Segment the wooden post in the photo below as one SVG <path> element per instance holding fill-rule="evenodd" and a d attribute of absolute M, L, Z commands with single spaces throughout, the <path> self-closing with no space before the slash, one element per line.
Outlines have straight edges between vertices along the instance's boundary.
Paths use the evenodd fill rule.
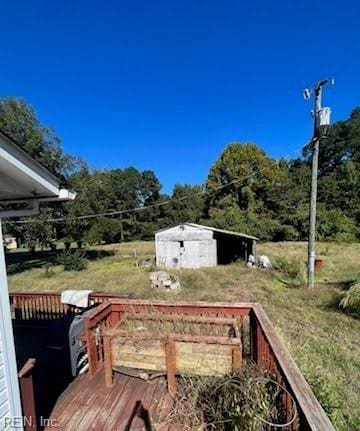
<path fill-rule="evenodd" d="M 165 343 L 165 355 L 167 375 L 168 390 L 170 397 L 174 397 L 176 390 L 176 356 L 175 341 L 168 339 Z"/>
<path fill-rule="evenodd" d="M 37 431 L 37 423 L 35 406 L 33 382 L 32 371 L 35 365 L 36 359 L 30 358 L 23 367 L 18 374 L 20 386 L 20 392 L 21 396 L 22 404 L 23 415 L 25 419 L 24 430 L 27 431 Z"/>
<path fill-rule="evenodd" d="M 97 370 L 97 357 L 96 346 L 96 342 L 93 335 L 88 323 L 88 316 L 85 320 L 85 324 L 86 344 L 88 357 L 89 367 L 89 372 L 91 377 L 94 375 Z"/>
<path fill-rule="evenodd" d="M 105 334 L 103 335 L 104 351 L 104 365 L 105 385 L 106 387 L 111 388 L 113 384 L 112 367 L 111 343 L 111 338 L 109 335 Z"/>
<path fill-rule="evenodd" d="M 232 361 L 233 371 L 239 371 L 241 367 L 242 363 L 242 350 L 241 345 L 239 346 L 234 346 L 232 349 Z"/>
<path fill-rule="evenodd" d="M 257 363 L 258 363 L 258 354 L 259 356 L 258 347 L 258 335 L 259 333 L 258 326 L 255 313 L 252 311 L 249 316 L 250 320 L 250 336 L 251 360 Z"/>

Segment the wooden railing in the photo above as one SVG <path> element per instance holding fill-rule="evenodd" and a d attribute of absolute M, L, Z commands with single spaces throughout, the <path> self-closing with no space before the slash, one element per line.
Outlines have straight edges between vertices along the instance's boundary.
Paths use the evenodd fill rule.
<path fill-rule="evenodd" d="M 263 369 L 269 372 L 275 381 L 285 389 L 281 400 L 283 421 L 290 424 L 281 430 L 285 431 L 336 431 L 289 353 L 278 337 L 273 326 L 261 306 L 255 303 L 228 303 L 147 301 L 119 299 L 111 299 L 94 309 L 86 318 L 85 324 L 89 363 L 89 371 L 92 376 L 104 366 L 103 338 L 103 330 L 114 326 L 121 320 L 121 316 L 125 313 L 139 313 L 154 312 L 187 315 L 227 317 L 231 317 L 241 321 L 241 334 L 244 359 L 250 359 L 256 362 Z"/>
<path fill-rule="evenodd" d="M 293 414 L 293 399 L 296 403 L 296 411 L 297 419 L 282 431 L 336 431 L 289 353 L 278 337 L 273 326 L 260 305 L 255 303 L 231 303 L 146 301 L 126 299 L 121 295 L 94 293 L 89 296 L 90 304 L 100 303 L 86 319 L 85 324 L 86 337 L 89 361 L 89 371 L 91 375 L 102 369 L 104 360 L 102 332 L 104 328 L 113 327 L 121 318 L 124 313 L 141 313 L 155 310 L 162 313 L 227 317 L 238 319 L 241 323 L 241 335 L 244 359 L 250 359 L 256 362 L 264 369 L 268 370 L 277 382 L 286 388 L 282 402 L 285 420 L 289 420 Z M 61 294 L 56 292 L 14 292 L 9 295 L 14 318 L 21 321 L 42 320 L 49 320 L 77 314 L 80 310 L 75 307 L 60 303 Z M 30 375 L 23 371 L 19 374 L 22 397 L 29 391 L 30 380 L 24 380 Z M 31 402 L 23 409 L 29 412 L 31 417 Z M 28 428 L 28 430 L 36 430 L 36 428 Z"/>
<path fill-rule="evenodd" d="M 21 397 L 23 418 L 24 418 L 24 431 L 37 431 L 37 422 L 36 415 L 34 394 L 33 379 L 33 371 L 36 361 L 35 359 L 29 358 L 18 374 Z"/>
<path fill-rule="evenodd" d="M 61 303 L 61 292 L 41 292 L 23 291 L 21 292 L 11 292 L 9 295 L 13 318 L 18 321 L 41 320 L 54 320 L 69 315 L 74 315 L 80 312 L 81 309 L 71 305 Z M 91 293 L 89 296 L 89 305 L 92 305 L 96 303 L 102 303 L 111 298 L 124 298 L 124 295 L 103 293 Z"/>

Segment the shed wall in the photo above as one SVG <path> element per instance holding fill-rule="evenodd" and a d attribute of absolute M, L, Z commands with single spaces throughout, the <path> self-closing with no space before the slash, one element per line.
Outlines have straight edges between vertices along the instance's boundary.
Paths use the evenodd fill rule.
<path fill-rule="evenodd" d="M 156 233 L 155 236 L 156 241 L 178 241 L 183 240 L 198 241 L 206 239 L 213 239 L 213 232 L 208 230 L 201 229 L 186 225 L 181 225 L 162 231 Z"/>
<path fill-rule="evenodd" d="M 174 268 L 172 269 L 188 268 L 213 267 L 217 265 L 217 249 L 216 240 L 210 239 L 212 240 L 194 241 L 187 240 L 180 244 L 180 241 L 160 241 L 156 242 L 156 252 L 157 266 L 163 268 Z"/>
<path fill-rule="evenodd" d="M 217 242 L 213 238 L 213 232 L 195 228 L 187 225 L 181 226 L 182 225 L 160 232 L 155 235 L 156 245 L 156 258 L 158 267 L 167 268 L 189 268 L 212 267 L 217 265 Z"/>

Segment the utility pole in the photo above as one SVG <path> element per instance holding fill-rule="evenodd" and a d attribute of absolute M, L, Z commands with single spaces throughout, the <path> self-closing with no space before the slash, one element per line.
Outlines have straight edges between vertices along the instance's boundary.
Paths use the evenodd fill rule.
<path fill-rule="evenodd" d="M 312 94 L 314 97 L 314 128 L 313 137 L 311 143 L 313 151 L 312 160 L 311 190 L 310 205 L 310 220 L 308 248 L 308 267 L 307 276 L 308 288 L 314 288 L 315 259 L 316 255 L 315 249 L 316 233 L 316 216 L 317 194 L 318 164 L 320 140 L 326 135 L 330 122 L 330 108 L 322 108 L 322 87 L 328 83 L 333 83 L 333 79 L 325 79 L 317 82 L 313 90 L 306 89 L 304 92 L 304 99 L 309 100 Z"/>

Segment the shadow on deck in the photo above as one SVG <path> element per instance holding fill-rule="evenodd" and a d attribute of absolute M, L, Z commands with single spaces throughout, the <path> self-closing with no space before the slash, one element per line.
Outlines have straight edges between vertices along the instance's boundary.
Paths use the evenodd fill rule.
<path fill-rule="evenodd" d="M 157 423 L 156 412 L 159 406 L 167 392 L 166 382 L 164 378 L 158 378 L 149 382 L 137 378 L 115 373 L 113 386 L 109 389 L 105 385 L 103 370 L 99 372 L 92 378 L 87 374 L 79 376 L 72 382 L 59 398 L 50 417 L 50 425 L 44 429 L 50 431 L 55 427 L 60 430 L 68 431 L 79 430 L 100 430 L 148 431 L 153 430 L 151 424 Z M 168 430 L 168 426 L 162 426 L 162 431 Z"/>
<path fill-rule="evenodd" d="M 36 364 L 33 372 L 34 386 L 34 393 L 37 419 L 48 418 L 59 396 L 73 380 L 71 374 L 68 335 L 69 324 L 72 318 L 71 315 L 58 320 L 46 321 L 40 321 L 14 322 L 13 326 L 17 358 L 18 366 L 18 370 L 22 367 L 29 357 L 36 359 Z"/>

